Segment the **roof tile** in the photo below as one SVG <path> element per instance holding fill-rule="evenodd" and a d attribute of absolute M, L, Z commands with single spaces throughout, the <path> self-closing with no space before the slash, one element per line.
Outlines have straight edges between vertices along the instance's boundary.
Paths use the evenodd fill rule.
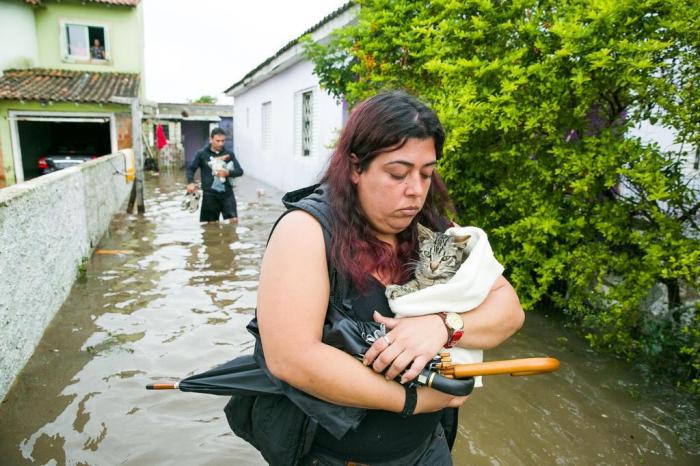
<path fill-rule="evenodd" d="M 13 69 L 4 71 L 4 75 L 0 77 L 0 100 L 20 100 L 37 101 L 109 103 L 112 96 L 131 97 L 138 97 L 139 83 L 139 75 L 135 73 L 95 72 L 36 68 L 20 70 Z"/>

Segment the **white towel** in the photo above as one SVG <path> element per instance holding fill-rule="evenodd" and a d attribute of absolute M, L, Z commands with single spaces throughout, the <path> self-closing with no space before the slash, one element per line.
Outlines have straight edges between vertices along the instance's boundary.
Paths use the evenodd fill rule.
<path fill-rule="evenodd" d="M 456 312 L 460 313 L 472 310 L 483 302 L 497 278 L 501 275 L 504 269 L 494 256 L 485 232 L 477 227 L 452 227 L 444 233 L 455 236 L 470 235 L 466 249 L 469 254 L 468 258 L 449 281 L 443 284 L 436 284 L 420 290 L 389 301 L 390 307 L 398 318 L 426 315 L 441 312 Z M 449 350 L 453 363 L 475 363 L 483 361 L 483 350 L 459 348 L 455 347 Z M 475 386 L 482 386 L 481 377 L 476 377 Z"/>

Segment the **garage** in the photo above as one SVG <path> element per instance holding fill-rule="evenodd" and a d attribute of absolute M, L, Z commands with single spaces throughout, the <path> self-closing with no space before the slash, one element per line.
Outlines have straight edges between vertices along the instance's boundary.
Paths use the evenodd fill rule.
<path fill-rule="evenodd" d="M 81 115 L 14 115 L 13 119 L 19 157 L 16 156 L 16 161 L 21 163 L 23 179 L 28 180 L 42 175 L 43 170 L 48 168 L 46 159 L 57 158 L 66 159 L 64 163 L 57 168 L 63 168 L 78 163 L 87 156 L 96 157 L 112 153 L 112 119 L 110 115 L 103 116 Z"/>
<path fill-rule="evenodd" d="M 139 74 L 105 71 L 95 72 L 80 70 L 33 69 L 5 70 L 0 78 L 0 163 L 5 170 L 0 170 L 0 185 L 10 185 L 37 177 L 41 172 L 39 165 L 41 157 L 46 157 L 48 168 L 59 167 L 48 156 L 50 152 L 60 150 L 67 154 L 60 159 L 60 168 L 64 168 L 95 156 L 105 155 L 133 146 L 133 130 L 138 127 L 140 117 L 136 116 L 136 123 L 132 118 L 132 107 L 138 103 L 139 89 Z"/>

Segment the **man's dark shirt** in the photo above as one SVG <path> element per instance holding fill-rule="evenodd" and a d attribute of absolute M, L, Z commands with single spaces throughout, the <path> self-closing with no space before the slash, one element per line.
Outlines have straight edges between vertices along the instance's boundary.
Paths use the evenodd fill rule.
<path fill-rule="evenodd" d="M 212 171 L 208 164 L 211 157 L 220 157 L 228 154 L 231 158 L 225 162 L 232 161 L 234 166 L 233 170 L 229 174 L 227 180 L 224 184 L 225 188 L 224 194 L 227 195 L 233 193 L 231 183 L 230 185 L 228 178 L 238 177 L 242 176 L 244 172 L 234 155 L 233 152 L 223 149 L 217 154 L 211 150 L 211 146 L 208 144 L 198 151 L 193 159 L 187 167 L 186 173 L 188 183 L 194 183 L 194 172 L 199 168 L 201 176 L 201 188 L 205 193 L 214 194 L 221 194 L 211 188 L 214 180 Z"/>

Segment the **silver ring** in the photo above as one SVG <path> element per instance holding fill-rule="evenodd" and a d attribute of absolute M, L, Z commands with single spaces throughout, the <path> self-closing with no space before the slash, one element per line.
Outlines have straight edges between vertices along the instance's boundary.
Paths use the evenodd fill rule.
<path fill-rule="evenodd" d="M 387 344 L 387 346 L 392 344 L 392 343 L 388 337 L 387 335 L 383 335 L 383 337 L 382 337 L 385 341 Z"/>

